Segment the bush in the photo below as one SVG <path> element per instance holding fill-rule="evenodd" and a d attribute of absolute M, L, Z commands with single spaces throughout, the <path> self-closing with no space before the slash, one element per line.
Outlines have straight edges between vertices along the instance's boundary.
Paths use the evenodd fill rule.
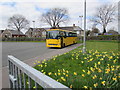
<path fill-rule="evenodd" d="M 120 40 L 120 35 L 102 35 L 98 36 L 88 36 L 87 35 L 86 40 Z M 83 40 L 83 37 L 78 37 L 79 40 Z"/>
<path fill-rule="evenodd" d="M 2 38 L 2 41 L 45 41 L 45 38 L 41 37 L 39 38 L 35 38 L 23 37 L 13 37 L 11 38 Z"/>

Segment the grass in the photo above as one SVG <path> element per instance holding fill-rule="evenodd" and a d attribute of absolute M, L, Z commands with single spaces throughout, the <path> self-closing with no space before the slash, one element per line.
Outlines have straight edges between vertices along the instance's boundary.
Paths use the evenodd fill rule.
<path fill-rule="evenodd" d="M 120 82 L 120 62 L 119 60 L 118 62 L 120 53 L 118 50 L 118 43 L 113 41 L 107 42 L 109 41 L 100 42 L 102 41 L 88 41 L 86 42 L 87 50 L 86 54 L 83 54 L 81 48 L 82 47 L 79 47 L 69 52 L 65 53 L 62 55 L 54 56 L 52 59 L 48 60 L 43 60 L 42 62 L 38 61 L 35 62 L 36 66 L 34 68 L 49 76 L 54 79 L 63 84 L 71 88 L 118 88 L 120 85 L 119 80 Z"/>
<path fill-rule="evenodd" d="M 118 52 L 119 50 L 119 46 L 120 42 L 114 41 L 87 41 L 86 44 L 86 46 L 88 50 L 93 50 L 91 49 L 96 50 L 97 50 L 101 52 L 105 51 L 110 52 L 115 51 L 113 52 Z"/>

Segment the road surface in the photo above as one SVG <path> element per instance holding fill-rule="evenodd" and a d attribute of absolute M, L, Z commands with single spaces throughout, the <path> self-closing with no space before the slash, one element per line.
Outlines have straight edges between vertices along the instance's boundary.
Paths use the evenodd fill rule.
<path fill-rule="evenodd" d="M 23 60 L 27 60 L 31 58 L 35 58 L 34 57 L 42 55 L 48 52 L 51 52 L 57 50 L 55 49 L 50 49 L 46 48 L 45 43 L 41 43 L 39 42 L 35 43 L 31 42 L 2 42 L 2 65 L 3 67 L 7 65 L 7 57 L 9 54 L 14 56 L 23 61 Z"/>

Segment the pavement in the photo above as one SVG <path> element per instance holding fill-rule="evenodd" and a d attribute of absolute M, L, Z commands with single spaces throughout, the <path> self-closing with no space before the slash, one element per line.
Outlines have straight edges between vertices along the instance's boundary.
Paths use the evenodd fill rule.
<path fill-rule="evenodd" d="M 81 45 L 83 44 L 74 44 L 76 45 L 72 45 L 61 49 L 50 48 L 48 52 L 46 54 L 43 50 L 42 52 L 44 52 L 40 54 L 39 52 L 39 55 L 28 59 L 25 59 L 22 61 L 29 65 L 31 66 L 35 66 L 34 65 L 35 60 L 40 61 L 44 60 L 45 59 L 50 59 L 51 57 L 56 55 L 65 53 L 72 50 Z M 0 75 L 1 78 L 2 76 L 2 82 L 0 82 L 0 89 L 2 85 L 2 88 L 9 88 L 9 84 L 8 71 L 8 66 L 5 65 L 4 67 L 0 68 L 0 74 L 1 72 L 3 73 L 1 74 Z M 45 47 L 46 48 L 44 45 L 43 49 Z M 17 56 L 16 58 L 18 58 Z"/>

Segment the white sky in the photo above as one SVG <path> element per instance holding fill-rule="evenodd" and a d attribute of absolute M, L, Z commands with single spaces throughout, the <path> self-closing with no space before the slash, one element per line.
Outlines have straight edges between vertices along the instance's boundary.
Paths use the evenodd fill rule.
<path fill-rule="evenodd" d="M 59 7 L 68 9 L 69 14 L 70 18 L 71 18 L 69 22 L 65 24 L 60 25 L 63 26 L 70 26 L 74 24 L 76 24 L 76 25 L 81 27 L 81 19 L 78 17 L 81 15 L 83 15 L 84 7 L 84 0 L 0 0 L 0 30 L 8 28 L 7 26 L 8 22 L 8 20 L 12 15 L 16 14 L 20 14 L 26 17 L 30 22 L 30 26 L 33 27 L 33 25 L 32 21 L 34 20 L 35 22 L 35 26 L 38 27 L 48 27 L 48 25 L 44 24 L 41 22 L 39 20 L 40 15 L 50 8 Z M 103 4 L 108 3 L 116 3 L 116 5 L 119 0 L 105 0 L 107 1 L 103 0 L 86 0 L 87 2 L 87 29 L 91 29 L 92 25 L 93 24 L 89 21 L 89 17 L 93 16 L 95 14 L 96 10 L 96 8 Z M 117 28 L 118 24 L 117 26 L 117 21 L 114 22 L 110 24 L 109 25 L 107 29 L 109 29 L 113 27 L 115 27 L 117 31 L 118 30 Z M 98 27 L 102 32 L 102 26 L 99 25 Z M 82 28 L 83 26 L 83 19 L 82 21 Z M 23 32 L 25 32 L 24 30 Z"/>

